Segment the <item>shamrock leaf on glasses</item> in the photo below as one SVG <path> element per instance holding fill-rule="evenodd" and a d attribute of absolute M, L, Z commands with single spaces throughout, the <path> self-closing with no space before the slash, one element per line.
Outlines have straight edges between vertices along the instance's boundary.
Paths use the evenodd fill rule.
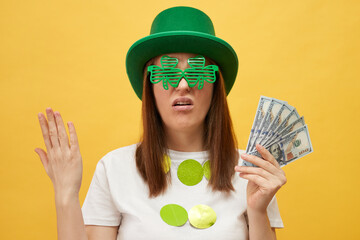
<path fill-rule="evenodd" d="M 161 65 L 161 67 L 154 65 L 148 67 L 148 72 L 152 73 L 151 74 L 150 77 L 150 81 L 154 84 L 158 83 L 162 81 L 163 81 L 163 86 L 165 90 L 168 90 L 168 82 L 172 87 L 177 87 L 180 80 L 183 74 L 183 72 L 179 69 L 175 68 L 178 63 L 178 59 L 177 58 L 173 58 L 165 55 L 161 57 L 160 61 Z"/>
<path fill-rule="evenodd" d="M 218 66 L 214 65 L 209 65 L 205 67 L 205 59 L 203 56 L 199 55 L 191 59 L 190 57 L 188 60 L 188 64 L 192 67 L 185 70 L 185 78 L 187 81 L 190 87 L 194 87 L 199 82 L 198 89 L 202 89 L 204 84 L 204 80 L 210 83 L 214 83 L 216 79 L 216 73 L 218 70 Z"/>

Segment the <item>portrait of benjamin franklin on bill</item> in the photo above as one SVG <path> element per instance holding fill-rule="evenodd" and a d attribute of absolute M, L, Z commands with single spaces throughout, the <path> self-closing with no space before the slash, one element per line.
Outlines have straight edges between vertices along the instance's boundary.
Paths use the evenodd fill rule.
<path fill-rule="evenodd" d="M 271 145 L 271 146 L 269 150 L 270 152 L 281 166 L 282 163 L 284 163 L 283 155 L 279 144 L 276 143 L 276 144 Z"/>

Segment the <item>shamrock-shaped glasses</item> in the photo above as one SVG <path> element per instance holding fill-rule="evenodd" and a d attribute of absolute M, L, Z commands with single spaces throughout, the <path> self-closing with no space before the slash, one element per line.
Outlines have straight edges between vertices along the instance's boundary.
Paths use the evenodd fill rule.
<path fill-rule="evenodd" d="M 178 87 L 180 80 L 184 77 L 190 87 L 194 87 L 199 82 L 198 89 L 202 89 L 205 81 L 213 84 L 216 80 L 216 73 L 218 70 L 218 66 L 214 65 L 209 65 L 205 67 L 205 58 L 201 55 L 191 58 L 190 57 L 187 61 L 190 67 L 192 68 L 188 68 L 183 71 L 181 69 L 175 68 L 178 63 L 178 59 L 164 55 L 160 60 L 162 68 L 156 65 L 149 66 L 147 70 L 150 75 L 150 81 L 154 84 L 158 83 L 163 81 L 163 86 L 165 90 L 168 90 L 168 84 L 175 88 Z"/>

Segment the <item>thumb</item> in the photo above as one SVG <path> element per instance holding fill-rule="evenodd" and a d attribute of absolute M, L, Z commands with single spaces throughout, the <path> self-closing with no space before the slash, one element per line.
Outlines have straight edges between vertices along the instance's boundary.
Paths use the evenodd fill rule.
<path fill-rule="evenodd" d="M 46 172 L 48 173 L 48 160 L 46 152 L 42 149 L 38 148 L 34 148 L 36 149 L 34 150 L 38 155 L 39 156 L 42 163 L 44 167 Z"/>

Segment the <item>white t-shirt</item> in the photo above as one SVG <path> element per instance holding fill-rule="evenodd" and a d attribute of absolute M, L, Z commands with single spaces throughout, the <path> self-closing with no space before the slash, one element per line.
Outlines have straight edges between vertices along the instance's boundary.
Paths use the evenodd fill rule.
<path fill-rule="evenodd" d="M 202 164 L 208 160 L 206 152 L 181 152 L 169 150 L 169 156 L 171 160 L 171 183 L 165 193 L 155 198 L 148 198 L 149 190 L 137 170 L 135 160 L 136 144 L 117 149 L 107 154 L 98 162 L 90 187 L 83 205 L 82 210 L 85 225 L 119 226 L 117 240 L 137 239 L 135 240 L 150 239 L 194 240 L 204 239 L 209 240 L 213 239 L 232 240 L 248 239 L 248 231 L 246 217 L 246 192 L 247 180 L 240 178 L 236 173 L 233 180 L 233 185 L 236 191 L 227 195 L 220 192 L 212 192 L 205 177 L 197 185 L 191 186 L 184 185 L 177 177 L 177 170 L 180 163 L 188 159 L 193 159 Z M 177 204 L 189 211 L 194 205 L 203 204 L 210 206 L 216 213 L 217 219 L 214 225 L 205 229 L 199 229 L 192 227 L 188 220 L 184 225 L 179 227 L 171 226 L 164 222 L 160 215 L 160 209 L 167 204 Z M 283 225 L 275 197 L 268 206 L 268 216 L 272 227 L 282 228 Z M 240 158 L 239 165 L 243 162 Z"/>

